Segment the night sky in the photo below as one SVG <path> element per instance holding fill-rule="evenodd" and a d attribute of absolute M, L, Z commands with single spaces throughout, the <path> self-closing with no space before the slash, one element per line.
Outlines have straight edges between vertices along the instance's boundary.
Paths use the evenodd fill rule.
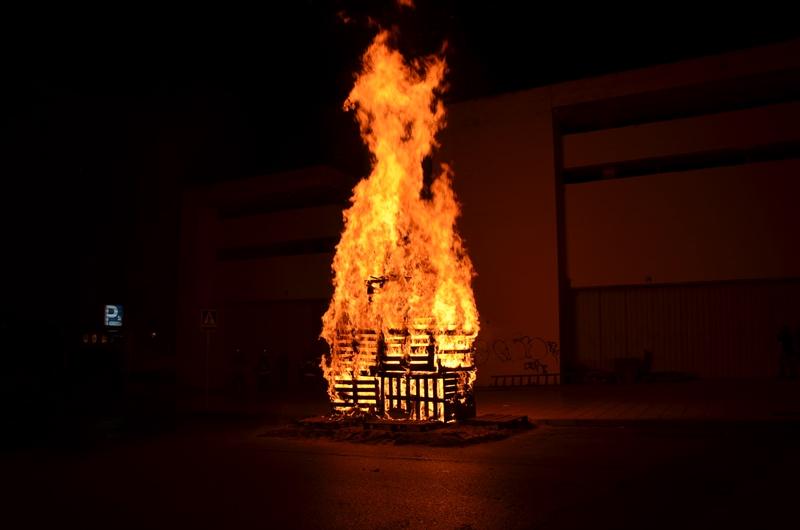
<path fill-rule="evenodd" d="M 4 276 L 3 314 L 34 315 L 42 305 L 50 307 L 46 321 L 88 325 L 87 317 L 99 303 L 128 296 L 150 280 L 154 254 L 164 255 L 163 267 L 173 272 L 180 193 L 186 186 L 267 173 L 326 162 L 357 176 L 367 163 L 352 117 L 340 111 L 363 51 L 376 31 L 376 23 L 400 28 L 397 44 L 407 54 L 420 55 L 437 50 L 446 39 L 450 69 L 448 101 L 461 100 L 787 39 L 800 34 L 781 13 L 729 12 L 704 14 L 665 4 L 652 4 L 638 12 L 583 13 L 574 6 L 558 11 L 523 11 L 521 2 L 419 1 L 416 10 L 398 9 L 392 2 L 304 1 L 277 8 L 266 2 L 258 12 L 75 11 L 6 15 L 2 40 L 2 209 Z M 174 272 L 161 279 L 169 285 Z"/>

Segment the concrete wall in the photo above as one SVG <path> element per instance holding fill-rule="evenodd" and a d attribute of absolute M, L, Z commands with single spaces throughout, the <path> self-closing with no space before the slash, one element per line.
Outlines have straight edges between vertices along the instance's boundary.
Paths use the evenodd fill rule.
<path fill-rule="evenodd" d="M 639 69 L 562 83 L 554 86 L 552 93 L 553 107 L 560 107 L 602 100 L 610 100 L 630 95 L 654 93 L 659 91 L 701 84 L 723 80 L 734 80 L 794 69 L 800 67 L 800 39 L 756 48 Z"/>
<path fill-rule="evenodd" d="M 800 41 L 553 86 L 554 112 L 567 123 L 562 141 L 564 174 L 574 179 L 600 179 L 565 185 L 566 276 L 573 290 L 570 335 L 573 346 L 564 360 L 565 370 L 613 370 L 621 359 L 652 357 L 652 369 L 666 374 L 678 372 L 705 377 L 742 377 L 775 376 L 779 357 L 776 335 L 783 324 L 798 328 L 797 280 L 800 276 L 800 250 L 795 239 L 800 225 L 796 202 L 800 192 L 800 107 L 798 103 Z"/>
<path fill-rule="evenodd" d="M 794 160 L 742 165 L 734 168 L 719 168 L 570 185 L 566 190 L 569 275 L 573 287 L 693 282 L 743 279 L 800 277 L 800 246 L 797 241 L 800 161 Z"/>
<path fill-rule="evenodd" d="M 442 134 L 439 159 L 451 164 L 455 172 L 454 187 L 464 210 L 458 224 L 477 272 L 474 285 L 481 322 L 478 384 L 490 384 L 490 375 L 539 371 L 532 366 L 524 367 L 531 360 L 525 356 L 524 336 L 557 343 L 559 335 L 558 310 L 558 283 L 553 136 L 549 90 L 535 90 L 454 105 L 448 109 L 448 126 Z M 530 350 L 552 373 L 559 371 L 557 351 L 546 352 Z"/>
<path fill-rule="evenodd" d="M 792 83 L 791 69 L 800 68 L 800 43 L 796 42 L 614 75 L 449 105 L 447 127 L 440 135 L 436 161 L 449 163 L 455 172 L 454 185 L 463 210 L 458 225 L 478 275 L 473 282 L 482 326 L 478 344 L 479 384 L 491 384 L 493 375 L 560 372 L 559 279 L 556 174 L 558 160 L 567 170 L 637 160 L 800 140 L 800 106 L 784 101 L 740 107 L 737 111 L 681 116 L 682 106 L 716 103 L 716 91 L 739 101 L 747 90 L 769 100 L 772 85 L 757 76 L 778 72 L 782 83 Z M 800 162 L 788 157 L 768 162 L 747 161 L 720 167 L 565 185 L 566 275 L 574 287 L 800 277 L 800 259 L 795 241 Z M 280 244 L 286 241 L 335 237 L 341 230 L 340 204 L 315 205 L 301 210 L 229 212 L 243 206 L 280 202 L 282 194 L 300 194 L 333 186 L 349 191 L 355 180 L 325 168 L 310 169 L 219 185 L 187 192 L 182 216 L 179 334 L 179 372 L 188 386 L 202 386 L 204 335 L 198 323 L 201 308 L 219 308 L 221 328 L 212 340 L 212 371 L 220 388 L 230 376 L 231 352 L 243 345 L 253 351 L 272 348 L 314 351 L 319 317 L 330 295 L 330 249 L 296 254 L 221 258 L 220 251 Z M 587 132 L 571 131 L 563 137 L 556 135 L 566 114 L 577 120 L 631 114 L 626 102 L 633 101 L 646 113 L 655 101 L 678 118 L 623 126 L 603 126 Z M 305 337 L 297 347 L 282 335 Z"/>
<path fill-rule="evenodd" d="M 205 358 L 207 334 L 209 349 L 209 383 L 212 393 L 231 393 L 237 384 L 245 384 L 246 392 L 253 393 L 258 364 L 266 351 L 274 384 L 295 385 L 301 375 L 303 360 L 310 355 L 319 356 L 317 339 L 324 303 L 331 294 L 331 253 L 327 251 L 296 254 L 259 256 L 258 252 L 283 243 L 335 236 L 342 230 L 341 207 L 328 205 L 301 209 L 273 209 L 271 205 L 282 197 L 301 197 L 310 192 L 349 187 L 350 178 L 330 168 L 319 166 L 278 175 L 272 175 L 189 190 L 184 194 L 181 229 L 178 331 L 178 380 L 182 389 L 189 392 L 202 390 L 205 385 Z M 208 333 L 200 327 L 200 316 L 203 309 L 215 309 L 218 316 L 218 329 Z M 236 381 L 238 372 L 244 372 L 244 383 Z M 234 254 L 246 250 L 244 257 Z"/>
<path fill-rule="evenodd" d="M 800 103 L 791 102 L 733 111 L 713 113 L 703 115 L 600 130 L 564 136 L 564 167 L 569 168 L 676 155 L 680 154 L 741 148 L 785 142 L 797 142 L 800 138 Z"/>

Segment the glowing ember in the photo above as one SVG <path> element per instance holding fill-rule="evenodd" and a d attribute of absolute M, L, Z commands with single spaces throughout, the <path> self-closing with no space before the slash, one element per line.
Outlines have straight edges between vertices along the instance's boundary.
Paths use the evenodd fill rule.
<path fill-rule="evenodd" d="M 345 110 L 355 110 L 363 139 L 373 155 L 373 172 L 354 187 L 351 207 L 344 212 L 345 227 L 333 262 L 335 292 L 323 320 L 322 336 L 330 346 L 330 354 L 323 358 L 321 365 L 329 385 L 329 396 L 340 411 L 365 411 L 416 418 L 454 419 L 445 407 L 471 400 L 471 386 L 475 376 L 471 347 L 480 326 L 471 285 L 473 268 L 454 226 L 460 210 L 451 187 L 451 170 L 444 164 L 424 194 L 423 160 L 435 145 L 435 135 L 444 124 L 444 108 L 438 97 L 445 70 L 444 60 L 434 56 L 407 63 L 399 52 L 388 46 L 388 32 L 379 33 L 363 57 L 363 67 L 345 104 Z"/>

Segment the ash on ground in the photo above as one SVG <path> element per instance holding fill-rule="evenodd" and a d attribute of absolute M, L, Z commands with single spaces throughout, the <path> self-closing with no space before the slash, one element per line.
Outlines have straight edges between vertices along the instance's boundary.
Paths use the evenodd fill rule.
<path fill-rule="evenodd" d="M 510 417 L 475 418 L 464 422 L 453 423 L 398 421 L 374 419 L 369 420 L 336 416 L 321 416 L 298 421 L 292 424 L 267 428 L 258 435 L 262 437 L 272 437 L 310 439 L 326 439 L 343 442 L 406 445 L 447 446 L 462 446 L 504 439 L 535 427 L 524 416 Z"/>

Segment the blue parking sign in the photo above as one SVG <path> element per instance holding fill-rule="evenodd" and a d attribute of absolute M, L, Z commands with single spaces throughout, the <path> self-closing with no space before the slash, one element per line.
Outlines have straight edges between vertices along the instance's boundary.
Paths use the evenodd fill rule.
<path fill-rule="evenodd" d="M 123 306 L 116 304 L 106 304 L 105 307 L 105 314 L 104 321 L 106 327 L 122 327 L 123 323 Z"/>

